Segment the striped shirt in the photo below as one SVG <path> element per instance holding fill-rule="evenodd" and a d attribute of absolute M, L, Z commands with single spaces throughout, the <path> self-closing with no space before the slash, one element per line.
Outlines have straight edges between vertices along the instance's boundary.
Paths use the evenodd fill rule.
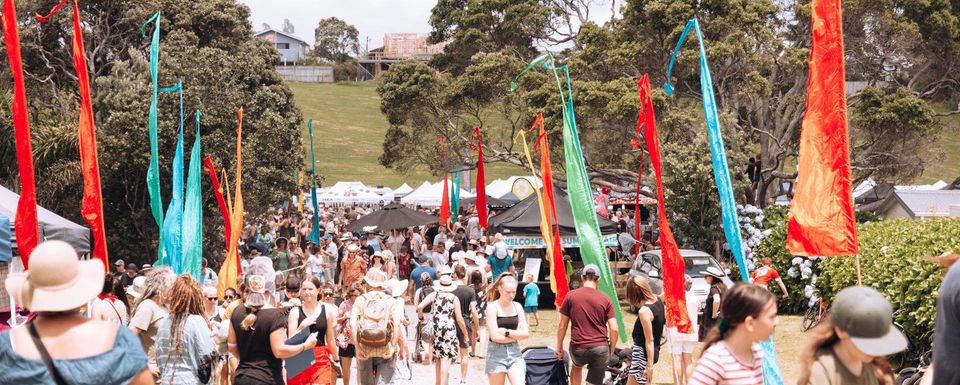
<path fill-rule="evenodd" d="M 715 344 L 705 351 L 699 360 L 689 381 L 689 385 L 764 385 L 762 362 L 762 348 L 756 343 L 752 345 L 753 361 L 749 366 L 740 362 L 733 354 L 724 341 Z"/>

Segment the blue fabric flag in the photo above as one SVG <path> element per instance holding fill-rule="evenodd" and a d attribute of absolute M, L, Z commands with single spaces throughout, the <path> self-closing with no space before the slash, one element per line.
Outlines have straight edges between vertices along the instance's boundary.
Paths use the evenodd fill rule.
<path fill-rule="evenodd" d="M 11 223 L 10 218 L 0 215 L 0 262 L 11 262 L 12 258 L 12 242 Z"/>
<path fill-rule="evenodd" d="M 180 116 L 178 138 L 172 165 L 172 189 L 171 202 L 167 209 L 163 222 L 161 239 L 163 243 L 161 257 L 157 262 L 158 265 L 170 266 L 177 275 L 182 274 L 182 230 L 183 222 L 184 174 L 183 123 L 183 100 L 182 83 L 178 82 L 175 86 L 160 89 L 159 92 L 178 92 L 180 99 Z"/>
<path fill-rule="evenodd" d="M 317 187 L 315 181 L 316 170 L 315 169 L 315 155 L 313 141 L 312 119 L 308 119 L 308 131 L 310 143 L 311 161 L 311 167 L 312 171 L 311 176 L 311 192 L 313 211 L 313 225 L 310 233 L 307 238 L 307 240 L 318 245 L 320 244 L 320 228 L 318 200 L 316 191 Z"/>
<path fill-rule="evenodd" d="M 742 239 L 730 175 L 726 158 L 711 75 L 708 64 L 706 52 L 698 19 L 694 18 L 688 22 L 674 50 L 669 63 L 667 75 L 667 83 L 663 86 L 668 96 L 673 94 L 674 88 L 670 83 L 670 78 L 675 60 L 691 29 L 695 30 L 699 45 L 700 55 L 700 74 L 701 90 L 703 97 L 703 106 L 706 122 L 715 180 L 720 198 L 722 213 L 722 219 L 725 236 L 744 282 L 751 282 L 745 262 Z M 764 351 L 764 377 L 766 385 L 783 385 L 783 380 L 776 359 L 776 353 L 772 339 L 761 343 Z"/>

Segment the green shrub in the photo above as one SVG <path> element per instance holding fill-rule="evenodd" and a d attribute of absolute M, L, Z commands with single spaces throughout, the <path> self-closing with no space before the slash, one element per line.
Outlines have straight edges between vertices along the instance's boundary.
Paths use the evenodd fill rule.
<path fill-rule="evenodd" d="M 911 354 L 929 349 L 934 326 L 937 293 L 944 273 L 937 265 L 927 262 L 922 258 L 960 250 L 960 219 L 948 218 L 925 220 L 888 220 L 876 222 L 871 216 L 858 214 L 858 233 L 861 256 L 861 273 L 863 285 L 874 287 L 890 300 L 894 308 L 899 310 L 896 320 L 911 339 Z M 804 314 L 810 301 L 803 291 L 811 280 L 798 277 L 791 277 L 788 273 L 794 257 L 785 250 L 787 207 L 771 207 L 764 211 L 764 230 L 771 230 L 754 252 L 754 258 L 771 257 L 790 293 L 789 299 L 779 303 L 780 314 Z M 816 294 L 830 302 L 841 289 L 856 284 L 856 257 L 813 259 L 812 271 L 816 276 Z M 773 283 L 771 290 L 779 294 L 779 288 Z"/>

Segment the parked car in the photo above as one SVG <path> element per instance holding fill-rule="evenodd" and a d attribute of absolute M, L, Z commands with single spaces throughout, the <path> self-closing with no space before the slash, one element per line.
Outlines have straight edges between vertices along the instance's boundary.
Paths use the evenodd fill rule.
<path fill-rule="evenodd" d="M 710 289 L 704 278 L 704 272 L 710 265 L 723 272 L 724 270 L 712 255 L 698 250 L 681 249 L 680 253 L 684 260 L 685 268 L 685 273 L 693 278 L 693 284 L 692 291 L 703 308 Z M 641 253 L 635 260 L 629 274 L 634 275 L 642 275 L 648 278 L 654 291 L 658 294 L 662 294 L 663 290 L 662 275 L 662 261 L 661 250 L 653 250 Z M 722 280 L 730 287 L 734 284 L 726 275 Z"/>

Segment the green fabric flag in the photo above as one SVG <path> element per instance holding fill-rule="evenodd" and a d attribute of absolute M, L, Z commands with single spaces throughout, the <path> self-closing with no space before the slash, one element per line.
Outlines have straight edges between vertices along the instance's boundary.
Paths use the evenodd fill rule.
<path fill-rule="evenodd" d="M 455 182 L 450 192 L 451 198 L 451 208 L 450 208 L 452 220 L 455 222 L 458 221 L 459 211 L 459 205 L 461 185 L 461 173 L 459 169 L 458 169 L 455 176 Z"/>
<path fill-rule="evenodd" d="M 555 67 L 552 54 L 545 54 L 533 60 L 510 84 L 511 90 L 515 90 L 517 86 L 516 80 L 536 66 L 542 64 L 544 68 L 552 71 L 557 85 L 562 107 L 563 143 L 568 194 L 579 242 L 582 259 L 585 264 L 595 264 L 600 270 L 601 276 L 598 289 L 609 297 L 615 309 L 621 343 L 627 341 L 627 333 L 608 258 L 604 248 L 592 197 L 592 193 L 576 125 L 570 75 L 568 66 Z M 560 69 L 565 73 L 566 94 L 559 75 Z"/>
<path fill-rule="evenodd" d="M 186 189 L 186 193 L 182 224 L 182 250 L 183 256 L 182 273 L 189 273 L 202 285 L 204 284 L 201 271 L 203 254 L 202 231 L 201 162 L 201 149 L 200 126 L 201 112 L 198 108 L 196 112 L 196 123 L 195 138 L 190 156 Z"/>
<path fill-rule="evenodd" d="M 163 254 L 163 224 L 164 220 L 162 198 L 160 192 L 157 115 L 158 103 L 158 70 L 160 27 L 160 12 L 158 11 L 141 26 L 141 35 L 146 38 L 145 28 L 151 21 L 155 22 L 150 48 L 150 72 L 152 87 L 151 101 L 148 118 L 150 150 L 150 160 L 146 180 L 150 201 L 151 211 L 159 230 L 160 238 L 158 242 L 158 261 L 164 261 Z"/>

